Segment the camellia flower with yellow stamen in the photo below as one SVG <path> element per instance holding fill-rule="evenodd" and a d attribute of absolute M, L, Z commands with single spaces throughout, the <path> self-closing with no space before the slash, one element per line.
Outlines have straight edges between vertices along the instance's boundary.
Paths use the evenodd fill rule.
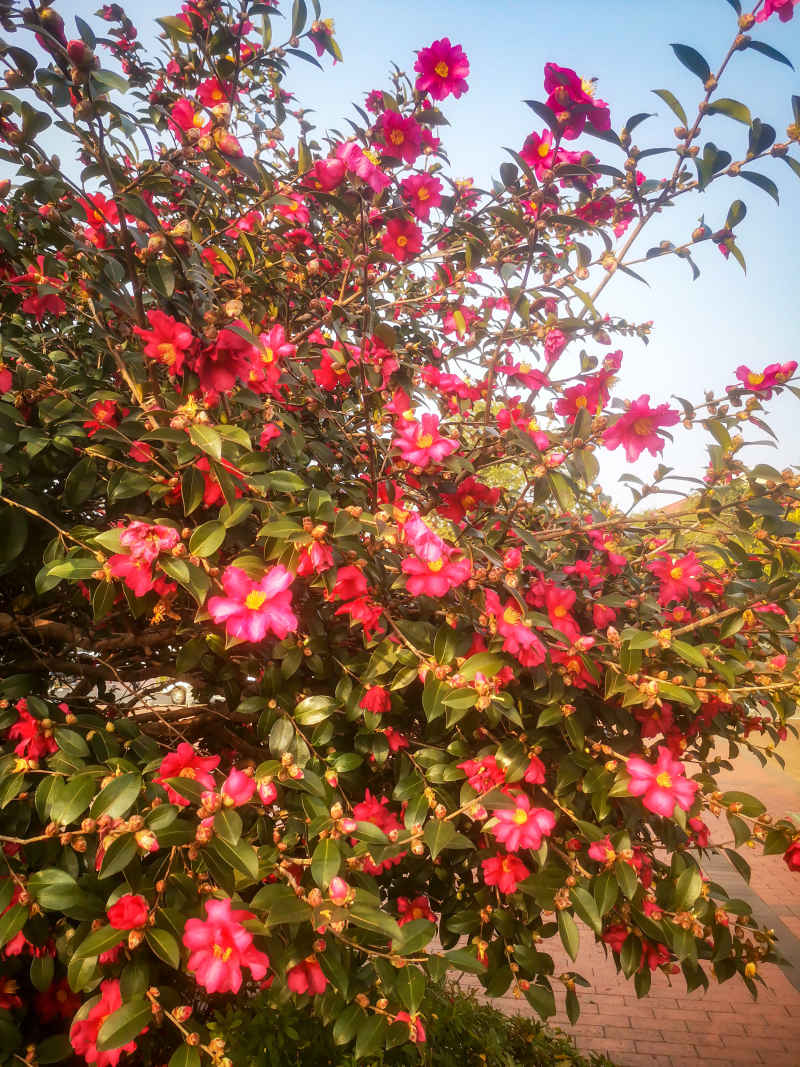
<path fill-rule="evenodd" d="M 222 576 L 222 585 L 227 595 L 209 598 L 208 611 L 215 623 L 224 623 L 228 636 L 255 643 L 262 641 L 270 632 L 282 640 L 291 632 L 296 631 L 299 622 L 291 609 L 291 593 L 289 588 L 295 576 L 282 565 L 275 565 L 258 581 L 252 581 L 240 567 L 228 566 Z"/>
<path fill-rule="evenodd" d="M 232 911 L 230 899 L 205 901 L 207 920 L 193 919 L 187 920 L 182 942 L 190 952 L 187 969 L 195 974 L 197 982 L 210 993 L 239 991 L 242 981 L 242 968 L 249 968 L 254 979 L 260 980 L 265 977 L 269 963 L 268 956 L 253 946 L 253 936 L 241 925 L 244 920 L 256 918 L 253 914 L 243 909 Z"/>
<path fill-rule="evenodd" d="M 434 100 L 442 100 L 451 95 L 459 98 L 468 88 L 466 79 L 470 71 L 468 58 L 460 45 L 452 45 L 448 37 L 433 42 L 429 47 L 420 50 L 414 68 L 418 75 L 415 85 L 417 92 L 429 93 Z"/>
<path fill-rule="evenodd" d="M 665 817 L 672 817 L 676 805 L 686 812 L 690 809 L 694 801 L 695 794 L 699 788 L 698 783 L 686 779 L 683 765 L 674 759 L 667 746 L 659 746 L 657 762 L 652 764 L 638 757 L 632 757 L 627 760 L 626 768 L 631 777 L 627 787 L 630 795 L 642 797 L 642 803 L 648 810 Z"/>

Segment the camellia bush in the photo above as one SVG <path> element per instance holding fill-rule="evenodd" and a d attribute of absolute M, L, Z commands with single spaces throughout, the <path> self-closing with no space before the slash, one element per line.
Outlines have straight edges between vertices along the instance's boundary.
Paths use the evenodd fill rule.
<path fill-rule="evenodd" d="M 694 272 L 699 245 L 745 264 L 735 236 L 747 206 L 735 198 L 725 218 L 661 241 L 668 206 L 718 186 L 779 198 L 773 176 L 799 177 L 800 98 L 785 137 L 720 88 L 728 69 L 745 62 L 761 77 L 788 58 L 758 38 L 763 25 L 791 19 L 794 0 L 768 0 L 746 14 L 732 1 L 731 38 L 711 64 L 687 44 L 671 47 L 699 81 L 691 108 L 662 88 L 656 106 L 676 113 L 674 142 L 642 149 L 648 113 L 616 122 L 590 82 L 549 61 L 525 143 L 503 151 L 491 190 L 450 176 L 443 106 L 469 89 L 470 59 L 447 38 L 432 42 L 357 106 L 341 132 L 319 133 L 284 84 L 293 61 L 324 65 L 340 58 L 333 25 L 315 5 L 195 0 L 159 20 L 162 48 L 150 56 L 117 3 L 67 26 L 55 8 L 0 0 L 2 143 L 0 489 L 0 1046 L 4 1063 L 230 1065 L 219 1014 L 267 995 L 288 1011 L 313 1013 L 356 1060 L 425 1040 L 425 988 L 450 970 L 473 973 L 490 996 L 512 990 L 548 1018 L 560 986 L 574 1022 L 584 978 L 554 965 L 550 942 L 576 960 L 581 939 L 600 939 L 642 996 L 656 969 L 683 976 L 688 991 L 733 979 L 755 990 L 776 945 L 742 902 L 702 872 L 706 855 L 718 851 L 746 878 L 745 845 L 800 865 L 799 826 L 747 794 L 720 791 L 715 776 L 745 750 L 777 761 L 798 686 L 799 474 L 741 461 L 742 445 L 770 434 L 764 405 L 792 387 L 795 362 L 755 360 L 705 397 L 625 396 L 624 361 L 642 357 L 649 330 L 602 308 L 615 273 L 638 277 L 654 257 L 679 256 Z M 620 511 L 596 481 L 606 451 L 660 458 L 665 438 L 681 428 L 710 434 L 709 468 L 683 509 Z M 627 475 L 637 505 L 678 476 L 661 464 L 650 484 Z M 709 117 L 728 147 L 703 139 Z"/>

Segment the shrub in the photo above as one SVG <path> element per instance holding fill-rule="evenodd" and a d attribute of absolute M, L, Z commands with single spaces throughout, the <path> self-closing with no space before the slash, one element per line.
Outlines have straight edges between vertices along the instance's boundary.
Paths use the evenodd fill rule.
<path fill-rule="evenodd" d="M 474 992 L 463 992 L 459 988 L 433 984 L 427 991 L 425 1009 L 426 1043 L 421 1053 L 407 1043 L 388 1048 L 378 1054 L 374 1062 L 382 1067 L 410 1067 L 421 1063 L 428 1067 L 612 1067 L 611 1061 L 596 1053 L 581 1055 L 570 1038 L 561 1031 L 519 1015 L 509 1016 L 478 1000 Z M 211 1030 L 225 1035 L 230 1058 L 242 1067 L 258 1067 L 275 1063 L 308 1067 L 350 1067 L 358 1062 L 357 1050 L 338 1048 L 331 1032 L 294 1006 L 276 1003 L 268 994 L 259 994 L 254 1005 L 246 1007 L 230 1006 L 213 1021 Z"/>
<path fill-rule="evenodd" d="M 637 238 L 675 202 L 725 178 L 744 191 L 775 192 L 768 164 L 796 172 L 799 104 L 785 140 L 717 86 L 743 51 L 753 63 L 789 62 L 757 36 L 774 3 L 736 21 L 715 73 L 692 47 L 675 44 L 677 59 L 699 77 L 699 104 L 688 116 L 670 91 L 657 91 L 681 122 L 673 143 L 642 149 L 645 111 L 614 132 L 609 109 L 572 70 L 548 62 L 535 132 L 504 161 L 490 191 L 453 178 L 446 163 L 444 107 L 468 88 L 469 59 L 447 38 L 420 49 L 413 71 L 370 93 L 345 135 L 318 133 L 284 86 L 290 61 L 339 58 L 332 23 L 296 0 L 286 22 L 270 3 L 193 0 L 161 20 L 163 49 L 150 56 L 117 3 L 68 30 L 54 9 L 1 0 L 7 91 L 0 96 L 3 180 L 0 555 L 0 798 L 3 875 L 0 881 L 0 1045 L 6 1062 L 56 1063 L 75 1054 L 97 1067 L 154 1056 L 172 1067 L 231 1066 L 223 1035 L 208 1028 L 221 1003 L 247 1005 L 262 985 L 330 1028 L 343 1053 L 368 1061 L 430 1027 L 425 990 L 451 970 L 474 974 L 492 997 L 513 989 L 548 1018 L 560 983 L 573 1021 L 585 981 L 576 968 L 557 974 L 547 943 L 557 937 L 575 961 L 581 937 L 600 938 L 641 996 L 656 968 L 682 974 L 688 990 L 736 978 L 756 992 L 761 961 L 774 957 L 773 937 L 701 869 L 708 848 L 722 849 L 746 875 L 739 848 L 752 843 L 800 868 L 798 828 L 746 794 L 719 791 L 714 774 L 744 747 L 766 760 L 787 731 L 797 686 L 798 474 L 742 462 L 741 447 L 766 433 L 765 403 L 796 381 L 793 361 L 743 367 L 701 403 L 624 398 L 617 383 L 622 360 L 650 331 L 600 307 L 616 274 L 658 254 L 694 261 L 708 241 L 741 262 L 736 235 L 746 204 L 641 256 Z M 604 449 L 657 456 L 678 424 L 712 435 L 703 492 L 689 516 L 617 510 L 598 482 Z M 708 115 L 730 134 L 730 151 L 700 140 Z M 635 489 L 634 504 L 676 476 L 660 463 L 653 481 Z"/>

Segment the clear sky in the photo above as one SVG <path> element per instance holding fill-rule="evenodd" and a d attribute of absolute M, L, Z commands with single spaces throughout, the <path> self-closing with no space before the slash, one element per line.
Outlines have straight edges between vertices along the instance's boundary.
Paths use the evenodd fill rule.
<path fill-rule="evenodd" d="M 630 115 L 647 110 L 658 114 L 638 128 L 634 139 L 641 149 L 666 146 L 676 119 L 650 89 L 669 88 L 692 116 L 702 90 L 699 80 L 679 64 L 668 43 L 681 42 L 697 48 L 715 70 L 736 30 L 736 16 L 726 0 L 670 0 L 669 4 L 629 0 L 572 0 L 558 4 L 536 0 L 322 0 L 324 17 L 332 17 L 345 62 L 332 68 L 330 57 L 323 57 L 324 73 L 298 60 L 285 84 L 306 107 L 315 107 L 318 126 L 348 129 L 342 119 L 368 90 L 385 85 L 390 60 L 410 73 L 416 50 L 445 35 L 463 46 L 471 61 L 470 91 L 458 101 L 446 100 L 444 109 L 452 125 L 441 132 L 457 177 L 469 176 L 485 187 L 506 156 L 501 146 L 519 147 L 527 134 L 542 124 L 521 101 L 543 98 L 542 72 L 549 59 L 598 80 L 596 93 L 611 106 L 612 126 L 618 130 Z M 606 289 L 600 309 L 635 321 L 654 320 L 654 335 L 649 347 L 627 340 L 618 395 L 634 398 L 646 391 L 658 403 L 675 393 L 701 402 L 704 387 L 719 389 L 734 381 L 733 371 L 741 362 L 756 367 L 799 357 L 797 246 L 800 238 L 800 181 L 781 160 L 769 160 L 757 168 L 777 181 L 781 190 L 781 208 L 762 191 L 739 179 L 722 178 L 709 192 L 655 220 L 642 237 L 641 253 L 662 239 L 685 240 L 702 213 L 713 229 L 723 224 L 731 200 L 742 198 L 749 211 L 736 233 L 749 268 L 746 277 L 732 258 L 726 263 L 711 242 L 696 250 L 701 277 L 693 283 L 687 264 L 667 258 L 645 266 L 650 288 L 618 275 Z M 736 54 L 719 94 L 744 101 L 754 115 L 775 126 L 780 141 L 791 118 L 790 95 L 800 92 L 800 74 L 752 51 Z M 789 395 L 772 404 L 770 422 L 781 439 L 781 449 L 746 449 L 741 457 L 779 467 L 800 462 L 800 401 Z M 677 428 L 675 445 L 666 444 L 663 460 L 679 472 L 697 475 L 705 461 L 701 433 Z M 800 68 L 800 14 L 784 25 L 775 16 L 752 34 L 779 49 Z M 705 136 L 740 159 L 746 150 L 747 129 L 725 116 L 708 118 Z M 149 20 L 179 10 L 179 0 L 140 0 L 125 5 L 147 42 Z M 579 140 L 608 163 L 619 163 L 622 153 L 603 142 L 588 138 Z M 67 0 L 56 5 L 65 18 L 92 10 L 84 0 Z M 627 469 L 623 455 L 614 452 L 602 468 L 612 479 Z M 647 176 L 658 177 L 674 158 L 666 155 L 644 162 Z M 630 470 L 646 479 L 657 463 L 648 456 Z"/>

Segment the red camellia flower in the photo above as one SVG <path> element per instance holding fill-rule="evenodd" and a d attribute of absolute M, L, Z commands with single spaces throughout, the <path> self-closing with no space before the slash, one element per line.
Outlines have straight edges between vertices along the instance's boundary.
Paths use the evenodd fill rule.
<path fill-rule="evenodd" d="M 299 995 L 309 994 L 314 995 L 320 995 L 325 992 L 328 981 L 315 957 L 311 956 L 288 970 L 286 980 L 288 988 L 293 992 Z"/>
<path fill-rule="evenodd" d="M 396 900 L 399 914 L 398 925 L 403 925 L 414 920 L 423 919 L 434 922 L 436 918 L 426 895 L 420 895 L 412 899 L 401 897 Z"/>
<path fill-rule="evenodd" d="M 649 395 L 644 394 L 631 404 L 630 408 L 615 421 L 604 433 L 603 444 L 612 451 L 620 445 L 624 446 L 626 457 L 629 462 L 635 462 L 645 449 L 654 457 L 663 450 L 663 439 L 658 432 L 659 427 L 673 426 L 680 421 L 680 413 L 664 403 L 655 408 L 651 408 Z"/>
<path fill-rule="evenodd" d="M 128 893 L 119 898 L 116 903 L 107 909 L 107 916 L 111 926 L 119 930 L 129 930 L 138 929 L 146 925 L 149 912 L 147 901 L 141 895 Z"/>
<path fill-rule="evenodd" d="M 611 925 L 605 930 L 601 936 L 601 940 L 608 945 L 616 952 L 621 952 L 623 946 L 628 937 L 629 931 L 628 927 L 620 921 Z"/>
<path fill-rule="evenodd" d="M 790 870 L 796 872 L 800 872 L 800 839 L 795 839 L 789 846 L 784 854 L 783 858 Z"/>
<path fill-rule="evenodd" d="M 589 846 L 588 853 L 589 858 L 598 862 L 606 864 L 612 864 L 616 857 L 616 853 L 607 834 L 601 841 L 594 842 Z"/>
<path fill-rule="evenodd" d="M 8 735 L 10 740 L 18 742 L 13 749 L 17 755 L 30 759 L 37 760 L 58 751 L 58 746 L 52 734 L 52 729 L 47 729 L 42 725 L 42 721 L 34 717 L 28 709 L 27 701 L 22 697 L 15 705 L 18 717 L 16 722 L 10 727 Z"/>
<path fill-rule="evenodd" d="M 665 817 L 672 817 L 676 805 L 686 812 L 690 809 L 699 786 L 697 782 L 691 781 L 685 778 L 683 765 L 674 759 L 667 746 L 659 746 L 656 765 L 637 757 L 627 759 L 626 768 L 631 777 L 627 787 L 630 795 L 642 797 L 642 803 L 648 810 Z"/>
<path fill-rule="evenodd" d="M 381 714 L 391 710 L 391 700 L 390 695 L 386 689 L 381 686 L 370 686 L 359 703 L 359 707 L 374 714 Z"/>
<path fill-rule="evenodd" d="M 196 340 L 190 328 L 160 310 L 149 310 L 147 316 L 150 326 L 149 331 L 135 325 L 134 331 L 145 343 L 144 352 L 145 356 L 165 366 L 170 374 L 176 375 L 181 373 L 187 353 L 192 349 Z"/>
<path fill-rule="evenodd" d="M 487 612 L 490 616 L 498 633 L 504 638 L 503 649 L 516 657 L 522 666 L 536 666 L 544 661 L 546 653 L 541 640 L 523 620 L 523 614 L 516 600 L 508 599 L 504 607 L 493 590 L 487 589 L 484 594 Z"/>
<path fill-rule="evenodd" d="M 93 418 L 84 422 L 83 426 L 87 431 L 87 436 L 92 437 L 105 427 L 115 427 L 118 423 L 118 417 L 116 401 L 111 400 L 103 400 L 92 405 L 91 410 Z"/>
<path fill-rule="evenodd" d="M 663 554 L 649 564 L 647 569 L 661 580 L 658 598 L 659 604 L 666 605 L 673 601 L 683 601 L 692 593 L 698 592 L 702 586 L 699 580 L 703 573 L 703 565 L 692 550 L 683 557 L 676 558 Z"/>
<path fill-rule="evenodd" d="M 74 1022 L 70 1030 L 70 1042 L 75 1053 L 83 1056 L 87 1063 L 96 1067 L 117 1067 L 123 1054 L 136 1052 L 136 1044 L 134 1038 L 122 1046 L 107 1052 L 98 1049 L 97 1044 L 100 1029 L 107 1018 L 122 1007 L 123 1003 L 119 981 L 114 979 L 101 982 L 99 999 L 89 1011 L 85 1019 Z M 145 1026 L 141 1032 L 147 1031 Z"/>
<path fill-rule="evenodd" d="M 412 220 L 401 218 L 393 218 L 388 222 L 387 227 L 381 239 L 382 247 L 387 254 L 392 255 L 400 262 L 404 262 L 411 256 L 419 252 L 422 246 L 422 231 Z"/>
<path fill-rule="evenodd" d="M 205 901 L 207 920 L 189 919 L 184 927 L 183 944 L 191 951 L 186 970 L 195 974 L 197 982 L 210 993 L 227 992 L 238 993 L 242 982 L 242 968 L 248 968 L 255 980 L 264 979 L 269 965 L 269 956 L 253 947 L 253 936 L 241 925 L 244 920 L 256 918 L 251 912 L 244 910 L 231 910 L 231 899 Z"/>
<path fill-rule="evenodd" d="M 441 101 L 451 94 L 457 98 L 467 91 L 468 86 L 466 80 L 470 70 L 468 58 L 460 45 L 452 45 L 448 37 L 433 42 L 430 46 L 419 51 L 414 67 L 418 75 L 415 85 L 417 92 L 428 93 L 434 100 Z"/>
<path fill-rule="evenodd" d="M 58 1020 L 67 1022 L 72 1019 L 81 1004 L 81 999 L 79 995 L 73 993 L 66 978 L 54 983 L 47 989 L 38 993 L 34 999 L 35 1010 L 37 1015 L 42 1021 L 49 1023 Z"/>
<path fill-rule="evenodd" d="M 160 765 L 158 774 L 154 781 L 166 787 L 170 803 L 180 806 L 188 806 L 189 801 L 173 790 L 165 781 L 171 778 L 186 778 L 196 781 L 206 789 L 214 789 L 214 779 L 210 772 L 219 766 L 220 756 L 201 757 L 189 742 L 181 742 L 177 747 L 176 751 L 165 756 Z"/>
<path fill-rule="evenodd" d="M 515 892 L 519 883 L 524 880 L 530 875 L 530 871 L 519 858 L 513 855 L 500 855 L 482 860 L 482 868 L 484 880 L 487 886 L 496 886 L 500 892 L 507 894 Z"/>
<path fill-rule="evenodd" d="M 400 1011 L 395 1015 L 395 1020 L 405 1022 L 409 1025 L 409 1039 L 415 1043 L 426 1043 L 426 1033 L 422 1022 L 417 1014 L 410 1016 L 408 1012 L 404 1011 Z"/>

